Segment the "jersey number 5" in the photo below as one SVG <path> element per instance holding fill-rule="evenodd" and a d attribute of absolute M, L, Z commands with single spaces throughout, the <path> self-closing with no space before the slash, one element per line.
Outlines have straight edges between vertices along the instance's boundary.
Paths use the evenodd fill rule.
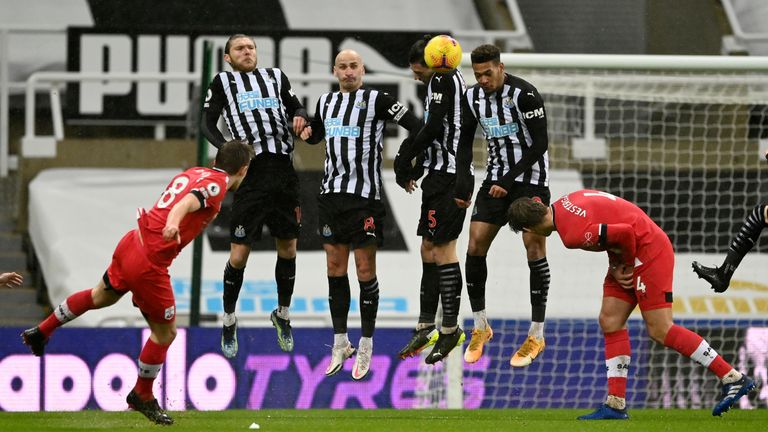
<path fill-rule="evenodd" d="M 437 225 L 437 221 L 435 217 L 434 216 L 436 212 L 436 210 L 429 210 L 427 215 L 428 221 L 428 227 L 431 228 L 435 228 Z"/>

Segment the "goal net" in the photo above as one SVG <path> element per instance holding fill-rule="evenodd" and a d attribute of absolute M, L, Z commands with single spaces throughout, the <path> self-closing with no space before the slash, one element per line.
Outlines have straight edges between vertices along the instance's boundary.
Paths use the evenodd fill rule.
<path fill-rule="evenodd" d="M 536 55 L 503 55 L 506 71 L 533 83 L 544 97 L 548 121 L 550 166 L 553 171 L 568 170 L 577 172 L 582 184 L 564 186 L 569 190 L 584 188 L 603 190 L 637 203 L 665 230 L 674 245 L 678 261 L 686 261 L 687 271 L 682 279 L 675 274 L 675 320 L 702 335 L 725 359 L 765 384 L 768 359 L 768 281 L 757 272 L 749 281 L 734 280 L 731 290 L 717 297 L 689 273 L 692 258 L 711 264 L 720 263 L 736 230 L 753 207 L 768 197 L 764 152 L 768 145 L 768 69 L 741 71 L 726 64 L 726 71 L 713 64 L 699 70 L 684 70 L 686 58 L 673 58 L 664 65 L 635 66 L 630 69 L 614 63 L 587 68 L 539 67 L 525 60 Z M 489 316 L 495 335 L 480 363 L 464 366 L 461 373 L 436 381 L 463 387 L 463 407 L 558 407 L 593 408 L 605 399 L 606 385 L 603 338 L 594 313 L 574 311 L 567 316 L 549 313 L 545 331 L 547 347 L 542 357 L 523 370 L 509 367 L 509 357 L 528 334 L 529 316 Z M 713 375 L 692 361 L 650 341 L 638 314 L 629 323 L 632 357 L 627 396 L 630 407 L 710 408 L 718 396 L 719 384 Z M 566 278 L 555 276 L 555 267 L 549 300 L 567 290 L 576 290 Z M 478 135 L 475 147 L 475 168 L 481 172 L 486 158 L 485 141 Z M 741 408 L 767 406 L 768 390 L 741 401 Z M 758 266 L 767 265 L 765 243 L 757 245 L 751 255 Z M 518 286 L 515 301 L 527 303 L 527 286 Z M 489 267 L 488 286 L 504 282 L 494 279 L 494 269 Z M 467 320 L 465 329 L 472 329 L 472 321 Z M 513 300 L 488 298 L 488 302 Z M 471 69 L 464 74 L 471 81 Z"/>

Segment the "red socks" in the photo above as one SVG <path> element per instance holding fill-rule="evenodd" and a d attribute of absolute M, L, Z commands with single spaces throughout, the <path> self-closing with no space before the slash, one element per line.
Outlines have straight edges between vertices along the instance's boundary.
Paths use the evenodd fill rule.
<path fill-rule="evenodd" d="M 664 341 L 664 345 L 677 351 L 681 354 L 689 358 L 706 367 L 721 379 L 733 368 L 713 349 L 709 345 L 701 336 L 681 326 L 673 325 L 669 330 Z"/>
<path fill-rule="evenodd" d="M 94 305 L 91 293 L 92 289 L 88 289 L 77 292 L 68 297 L 65 301 L 55 308 L 54 312 L 47 317 L 39 326 L 41 333 L 48 339 L 55 329 L 79 316 L 89 310 L 94 309 Z"/>
<path fill-rule="evenodd" d="M 627 328 L 621 330 L 604 334 L 605 340 L 605 354 L 608 383 L 608 394 L 614 396 L 625 399 L 626 391 L 628 370 L 630 362 L 631 350 Z"/>
<path fill-rule="evenodd" d="M 154 398 L 152 391 L 152 387 L 155 379 L 159 373 L 163 363 L 164 363 L 169 345 L 160 345 L 148 338 L 140 354 L 138 363 L 139 367 L 139 371 L 136 384 L 134 389 L 142 400 L 149 400 Z"/>

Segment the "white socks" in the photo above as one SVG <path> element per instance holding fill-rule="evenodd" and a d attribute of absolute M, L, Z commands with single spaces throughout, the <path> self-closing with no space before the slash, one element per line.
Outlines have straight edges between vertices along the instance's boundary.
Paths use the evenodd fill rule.
<path fill-rule="evenodd" d="M 544 322 L 538 322 L 532 321 L 529 330 L 528 334 L 529 336 L 533 336 L 538 339 L 543 339 Z"/>
<path fill-rule="evenodd" d="M 420 330 L 425 329 L 429 327 L 434 326 L 434 323 L 417 323 L 416 329 L 417 331 Z"/>
<path fill-rule="evenodd" d="M 720 380 L 724 384 L 730 384 L 735 382 L 741 379 L 742 377 L 742 373 L 735 370 L 736 369 L 732 369 Z"/>
<path fill-rule="evenodd" d="M 340 333 L 338 334 L 334 334 L 334 347 L 342 347 L 346 346 L 349 342 L 347 333 Z"/>
<path fill-rule="evenodd" d="M 359 341 L 359 349 L 360 349 L 364 351 L 372 351 L 372 344 L 373 346 L 372 338 L 368 337 L 361 337 Z"/>
<path fill-rule="evenodd" d="M 223 324 L 226 326 L 231 326 L 237 322 L 236 317 L 234 313 L 225 313 L 223 317 Z"/>
<path fill-rule="evenodd" d="M 289 307 L 282 306 L 278 306 L 277 309 L 276 315 L 280 318 L 285 320 L 289 320 Z"/>
<path fill-rule="evenodd" d="M 449 334 L 447 335 L 453 334 L 458 328 L 458 324 L 457 326 L 447 327 L 441 327 L 440 332 L 440 333 L 445 334 Z"/>
<path fill-rule="evenodd" d="M 626 408 L 626 399 L 611 395 L 608 395 L 605 404 L 612 408 L 619 410 L 622 410 Z"/>
<path fill-rule="evenodd" d="M 486 310 L 482 310 L 477 312 L 473 312 L 474 324 L 474 328 L 480 330 L 485 330 L 488 326 L 486 314 Z"/>

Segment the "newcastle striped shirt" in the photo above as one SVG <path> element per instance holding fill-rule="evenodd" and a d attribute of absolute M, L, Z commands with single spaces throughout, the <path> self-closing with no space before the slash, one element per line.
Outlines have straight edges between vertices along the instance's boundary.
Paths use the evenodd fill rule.
<path fill-rule="evenodd" d="M 306 111 L 292 91 L 288 78 L 279 68 L 258 68 L 251 72 L 222 72 L 216 75 L 209 86 L 204 107 L 205 118 L 203 132 L 210 142 L 218 147 L 226 141 L 216 126 L 219 115 L 222 115 L 233 138 L 249 142 L 254 148 L 255 154 L 268 153 L 290 155 L 294 147 L 291 118 L 295 115 L 306 117 Z"/>
<path fill-rule="evenodd" d="M 430 170 L 452 173 L 456 173 L 456 154 L 460 136 L 461 112 L 461 100 L 466 89 L 465 81 L 460 71 L 456 70 L 444 74 L 434 73 L 429 81 L 425 103 L 425 126 L 416 138 L 415 147 L 421 147 L 422 136 L 432 139 L 425 150 L 424 167 Z"/>
<path fill-rule="evenodd" d="M 320 194 L 335 193 L 345 193 L 380 200 L 382 187 L 381 174 L 382 155 L 385 121 L 394 121 L 413 133 L 419 129 L 420 123 L 409 110 L 389 94 L 371 89 L 361 88 L 353 92 L 333 92 L 322 95 L 319 100 L 315 112 L 315 118 L 311 121 L 312 135 L 306 142 L 313 144 L 326 139 L 326 157 Z"/>
<path fill-rule="evenodd" d="M 518 183 L 548 187 L 549 177 L 548 143 L 546 114 L 541 96 L 533 85 L 522 79 L 506 73 L 502 89 L 492 93 L 486 93 L 478 84 L 469 88 L 463 101 L 464 107 L 462 122 L 462 134 L 460 146 L 464 149 L 471 148 L 475 130 L 479 122 L 483 130 L 488 146 L 487 174 L 484 181 L 500 185 L 508 190 Z M 465 166 L 458 166 L 461 173 L 470 170 Z"/>

